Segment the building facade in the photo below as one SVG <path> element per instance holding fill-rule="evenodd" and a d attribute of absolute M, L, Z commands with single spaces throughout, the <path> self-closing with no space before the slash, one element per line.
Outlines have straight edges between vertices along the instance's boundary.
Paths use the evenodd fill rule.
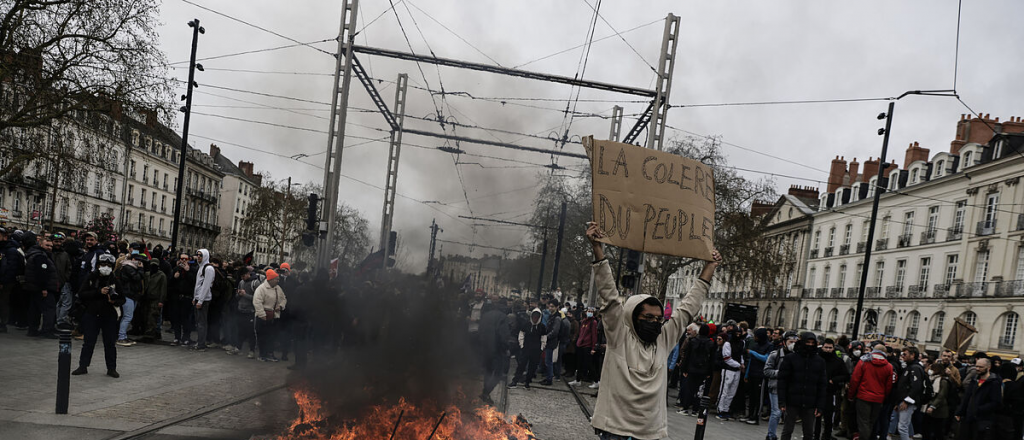
<path fill-rule="evenodd" d="M 219 240 L 223 241 L 227 253 L 233 257 L 242 257 L 250 252 L 254 252 L 254 263 L 268 263 L 275 260 L 270 259 L 265 236 L 261 239 L 243 229 L 247 210 L 252 206 L 257 190 L 262 185 L 262 176 L 254 173 L 254 167 L 252 162 L 239 161 L 237 165 L 224 155 L 216 145 L 210 145 L 210 155 L 224 175 L 220 189 L 220 203 L 217 213 L 217 224 L 222 230 Z"/>
<path fill-rule="evenodd" d="M 878 162 L 868 159 L 861 174 L 856 159 L 848 164 L 841 158 L 834 159 L 826 191 L 818 196 L 818 205 L 798 229 L 797 240 L 807 244 L 796 249 L 795 276 L 780 285 L 782 298 L 773 289 L 762 286 L 728 286 L 717 282 L 705 307 L 712 316 L 730 302 L 758 305 L 760 322 L 830 335 L 851 334 L 861 278 L 866 270 L 867 276 L 861 334 L 878 332 L 912 341 L 927 349 L 938 349 L 949 335 L 956 317 L 978 329 L 970 348 L 1008 355 L 1024 351 L 1019 313 L 1024 312 L 1024 194 L 1019 182 L 1024 170 L 1024 122 L 1016 117 L 1002 123 L 987 116 L 980 118 L 962 117 L 950 149 L 933 155 L 915 142 L 906 149 L 903 169 L 890 162 L 881 183 L 877 181 Z M 772 234 L 793 238 L 785 222 L 777 221 L 790 211 L 783 199 L 766 216 Z M 883 188 L 873 244 L 866 242 L 874 189 Z M 863 267 L 866 246 L 873 246 L 869 267 Z"/>

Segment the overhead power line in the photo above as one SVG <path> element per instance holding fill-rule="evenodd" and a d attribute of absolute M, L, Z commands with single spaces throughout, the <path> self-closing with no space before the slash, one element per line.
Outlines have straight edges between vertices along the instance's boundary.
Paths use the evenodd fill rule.
<path fill-rule="evenodd" d="M 469 247 L 476 247 L 488 249 L 499 250 L 513 252 L 524 253 L 537 254 L 537 252 L 528 250 L 522 250 L 490 246 L 475 244 L 471 244 L 462 242 L 447 240 L 440 239 L 436 239 L 437 242 L 441 242 L 446 243 L 466 246 Z"/>
<path fill-rule="evenodd" d="M 195 3 L 188 0 L 180 0 L 185 3 L 223 17 L 276 36 L 300 45 L 306 46 L 325 54 L 335 56 L 334 53 L 312 46 L 311 43 L 304 43 L 292 38 L 260 26 L 221 12 L 212 9 Z M 337 39 L 330 39 L 329 41 L 334 41 Z"/>

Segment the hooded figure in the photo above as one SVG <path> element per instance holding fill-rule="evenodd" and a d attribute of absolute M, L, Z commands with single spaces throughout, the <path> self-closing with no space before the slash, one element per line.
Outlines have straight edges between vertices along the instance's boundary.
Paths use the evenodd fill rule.
<path fill-rule="evenodd" d="M 667 392 L 668 356 L 688 325 L 699 310 L 710 285 L 702 275 L 687 294 L 677 303 L 670 319 L 662 324 L 661 312 L 665 308 L 660 301 L 649 295 L 622 296 L 616 288 L 614 277 L 606 258 L 594 264 L 595 282 L 600 296 L 598 304 L 604 319 L 607 346 L 601 379 L 602 383 L 592 420 L 592 427 L 609 433 L 643 439 L 668 438 L 666 396 Z M 659 310 L 658 316 L 645 316 L 641 319 L 641 311 L 646 310 Z"/>
<path fill-rule="evenodd" d="M 515 388 L 518 383 L 523 383 L 525 388 L 529 389 L 530 382 L 534 378 L 541 358 L 541 354 L 547 343 L 546 326 L 542 323 L 543 315 L 539 308 L 534 308 L 530 313 L 529 321 L 520 328 L 518 339 L 521 353 L 517 357 L 517 371 L 509 388 Z"/>
<path fill-rule="evenodd" d="M 197 252 L 196 258 L 200 261 L 199 268 L 196 278 L 192 303 L 195 308 L 195 324 L 198 335 L 195 349 L 200 350 L 206 350 L 207 335 L 208 329 L 209 303 L 212 299 L 212 290 L 216 276 L 216 269 L 210 265 L 210 253 L 207 249 L 202 249 Z"/>

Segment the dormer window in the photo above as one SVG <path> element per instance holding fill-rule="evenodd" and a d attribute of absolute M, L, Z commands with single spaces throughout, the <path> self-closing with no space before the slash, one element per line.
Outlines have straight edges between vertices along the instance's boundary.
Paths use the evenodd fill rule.
<path fill-rule="evenodd" d="M 1002 157 L 1002 152 L 1003 152 L 1006 141 L 1005 139 L 1001 139 L 996 142 L 994 152 L 992 158 L 993 160 L 998 159 Z"/>
<path fill-rule="evenodd" d="M 915 169 L 911 170 L 911 184 L 916 184 L 918 180 L 918 169 Z"/>
<path fill-rule="evenodd" d="M 973 165 L 972 160 L 973 156 L 972 152 L 969 151 L 964 153 L 964 159 L 963 168 L 966 168 L 972 165 Z"/>
<path fill-rule="evenodd" d="M 878 179 L 876 175 L 875 177 L 871 177 L 869 181 L 869 187 L 867 197 L 871 199 L 874 195 L 876 191 L 876 189 L 878 185 Z"/>
<path fill-rule="evenodd" d="M 850 201 L 851 203 L 856 201 L 859 200 L 859 196 L 861 185 L 860 181 L 857 183 L 853 184 L 852 189 L 852 193 L 850 197 Z"/>
<path fill-rule="evenodd" d="M 940 159 L 937 163 L 936 168 L 934 173 L 936 178 L 937 177 L 941 177 L 943 175 L 943 171 L 945 166 L 945 161 Z"/>
<path fill-rule="evenodd" d="M 898 189 L 898 174 L 895 176 L 890 175 L 889 189 L 894 191 Z"/>

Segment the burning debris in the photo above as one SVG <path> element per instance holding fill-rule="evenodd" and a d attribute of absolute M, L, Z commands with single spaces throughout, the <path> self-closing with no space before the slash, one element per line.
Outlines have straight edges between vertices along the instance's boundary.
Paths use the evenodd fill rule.
<path fill-rule="evenodd" d="M 511 422 L 506 421 L 504 415 L 492 407 L 486 406 L 463 410 L 452 404 L 442 410 L 435 404 L 428 403 L 415 405 L 402 398 L 392 405 L 382 404 L 369 407 L 357 418 L 341 420 L 326 413 L 323 402 L 307 390 L 297 389 L 293 394 L 301 412 L 286 433 L 278 436 L 277 440 L 521 440 L 536 439 L 528 422 L 520 415 Z"/>

